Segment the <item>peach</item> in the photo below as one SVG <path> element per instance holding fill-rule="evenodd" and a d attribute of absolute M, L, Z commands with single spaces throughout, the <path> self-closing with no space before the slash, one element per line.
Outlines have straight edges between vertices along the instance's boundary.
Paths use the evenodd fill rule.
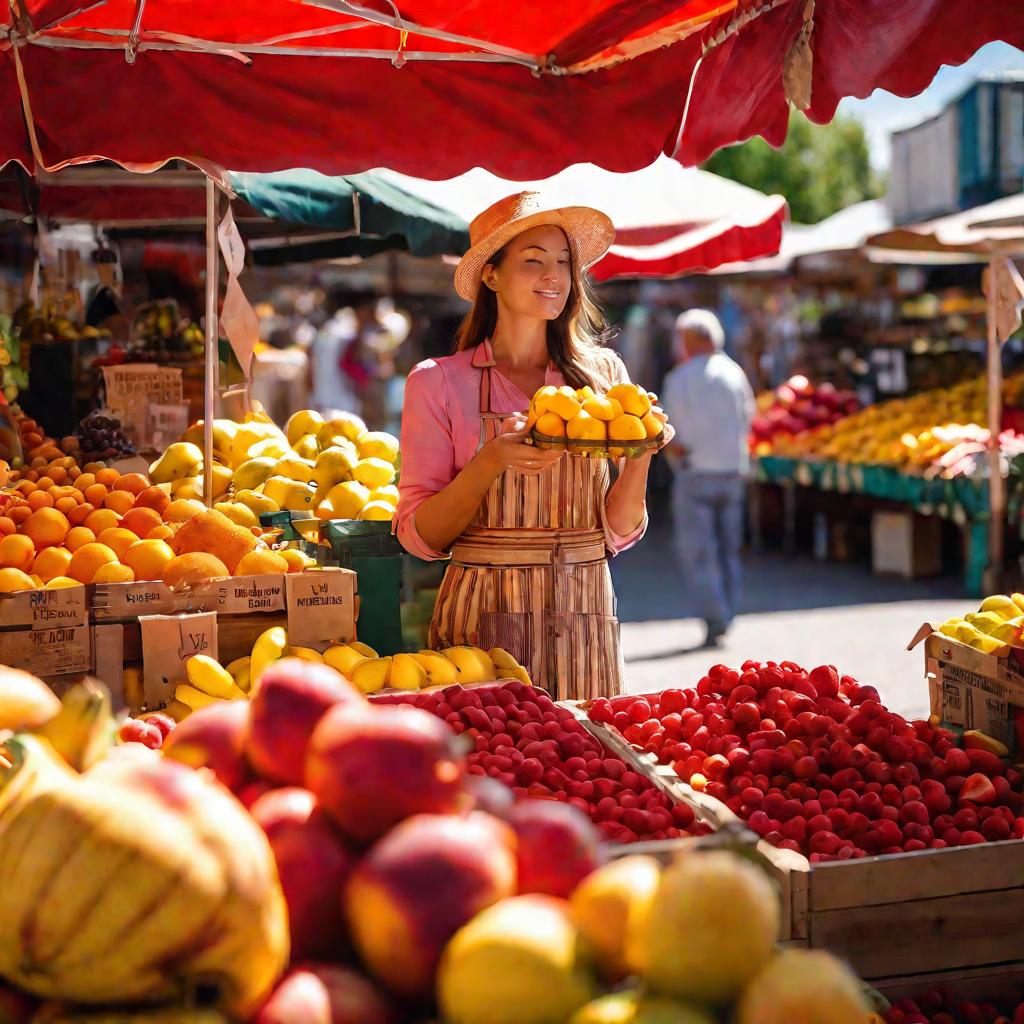
<path fill-rule="evenodd" d="M 574 806 L 556 801 L 527 799 L 515 805 L 502 816 L 515 832 L 517 840 L 518 889 L 519 893 L 537 893 L 568 898 L 579 882 L 604 862 L 598 833 L 590 819 Z M 558 856 L 551 856 L 554 850 L 558 851 Z"/>
<path fill-rule="evenodd" d="M 247 700 L 217 702 L 190 714 L 166 737 L 163 749 L 165 757 L 185 764 L 193 768 L 208 767 L 221 784 L 236 794 L 252 779 L 245 755 L 245 745 L 250 723 L 250 706 Z"/>
<path fill-rule="evenodd" d="M 333 964 L 307 963 L 292 968 L 284 977 L 255 1017 L 254 1024 L 398 1024 L 399 1019 L 394 1009 L 372 983 L 353 969 Z"/>
<path fill-rule="evenodd" d="M 353 872 L 343 895 L 354 944 L 369 972 L 402 999 L 429 999 L 441 954 L 450 937 L 479 912 L 516 892 L 516 867 L 512 847 L 515 841 L 509 829 L 487 814 L 474 813 L 465 818 L 446 815 L 417 815 L 397 825 L 372 847 Z"/>
<path fill-rule="evenodd" d="M 345 702 L 329 710 L 319 722 L 310 740 L 306 763 L 306 784 L 347 835 L 364 842 L 373 841 L 405 817 L 418 813 L 444 814 L 457 812 L 467 765 L 454 732 L 435 716 L 418 708 Z"/>
<path fill-rule="evenodd" d="M 339 959 L 347 944 L 347 931 L 339 897 L 355 864 L 356 855 L 347 849 L 341 835 L 327 816 L 317 808 L 315 797 L 307 790 L 291 787 L 272 790 L 255 801 L 249 811 L 266 834 L 274 854 L 282 887 L 288 907 L 293 961 L 314 958 Z"/>
<path fill-rule="evenodd" d="M 307 746 L 317 724 L 327 711 L 338 704 L 362 703 L 363 699 L 341 675 L 327 665 L 308 662 L 295 658 L 286 658 L 271 665 L 262 675 L 259 690 L 251 702 L 252 713 L 247 752 L 250 764 L 263 777 L 276 782 L 296 786 L 303 785 Z"/>

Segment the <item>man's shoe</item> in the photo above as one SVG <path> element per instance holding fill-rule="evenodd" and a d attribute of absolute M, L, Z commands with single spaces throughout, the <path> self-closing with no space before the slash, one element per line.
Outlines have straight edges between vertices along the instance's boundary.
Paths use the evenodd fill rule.
<path fill-rule="evenodd" d="M 702 646 L 707 649 L 713 649 L 721 646 L 721 642 L 725 635 L 727 627 L 714 623 L 706 622 L 706 634 L 704 642 Z"/>

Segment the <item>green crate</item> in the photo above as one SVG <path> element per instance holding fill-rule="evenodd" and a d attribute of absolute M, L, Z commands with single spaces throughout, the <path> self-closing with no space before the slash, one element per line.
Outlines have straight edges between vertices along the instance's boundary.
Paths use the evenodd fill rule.
<path fill-rule="evenodd" d="M 313 518 L 308 513 L 290 510 L 281 510 L 276 512 L 268 512 L 260 513 L 259 519 L 261 527 L 265 529 L 282 529 L 281 540 L 290 543 L 303 541 L 302 537 L 293 524 L 297 520 L 309 520 Z"/>

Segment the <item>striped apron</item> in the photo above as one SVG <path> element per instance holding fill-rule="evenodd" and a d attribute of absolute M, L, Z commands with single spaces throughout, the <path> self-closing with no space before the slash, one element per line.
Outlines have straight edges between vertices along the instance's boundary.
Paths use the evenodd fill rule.
<path fill-rule="evenodd" d="M 603 530 L 603 508 L 610 481 L 608 460 L 568 456 L 534 476 L 508 468 L 490 487 L 473 522 L 452 547 L 451 560 L 440 589 L 430 630 L 431 648 L 462 645 L 505 648 L 527 668 L 533 681 L 559 699 L 585 700 L 622 693 L 622 664 L 618 623 Z M 504 415 L 491 412 L 491 367 L 482 368 L 480 390 L 480 446 L 499 434 Z"/>

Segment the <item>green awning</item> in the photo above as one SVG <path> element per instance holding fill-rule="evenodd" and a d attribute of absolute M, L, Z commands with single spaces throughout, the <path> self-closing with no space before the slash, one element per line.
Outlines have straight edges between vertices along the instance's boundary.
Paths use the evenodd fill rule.
<path fill-rule="evenodd" d="M 463 253 L 468 247 L 468 225 L 459 215 L 409 193 L 396 184 L 371 173 L 332 177 L 305 168 L 272 173 L 229 173 L 230 184 L 242 199 L 264 216 L 282 224 L 283 229 L 290 224 L 304 229 L 293 239 L 268 246 L 257 243 L 249 248 L 256 262 L 274 263 L 297 259 L 323 259 L 357 255 L 368 256 L 387 249 L 402 249 L 421 257 Z M 317 229 L 323 235 L 310 235 L 309 228 Z"/>

